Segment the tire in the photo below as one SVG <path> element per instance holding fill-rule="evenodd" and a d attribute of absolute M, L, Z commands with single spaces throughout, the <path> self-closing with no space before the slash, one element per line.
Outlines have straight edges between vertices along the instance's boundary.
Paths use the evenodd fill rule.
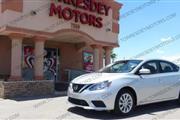
<path fill-rule="evenodd" d="M 124 89 L 125 90 L 121 90 L 118 94 L 116 98 L 115 104 L 115 108 L 114 111 L 116 114 L 125 115 L 125 116 L 130 115 L 133 111 L 135 107 L 135 97 L 131 91 Z M 126 101 L 125 99 L 126 97 Z"/>

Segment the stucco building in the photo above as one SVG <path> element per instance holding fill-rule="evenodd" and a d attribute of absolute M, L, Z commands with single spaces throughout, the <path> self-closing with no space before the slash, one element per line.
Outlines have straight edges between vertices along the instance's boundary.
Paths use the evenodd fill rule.
<path fill-rule="evenodd" d="M 69 70 L 77 70 L 92 71 L 100 69 L 103 65 L 103 58 L 105 58 L 105 63 L 106 65 L 110 63 L 110 55 L 113 48 L 119 46 L 118 42 L 119 26 L 118 22 L 119 20 L 119 11 L 122 5 L 123 4 L 118 3 L 113 0 L 0 0 L 0 72 L 0 76 L 2 80 L 0 84 L 0 97 L 8 97 L 21 96 L 27 94 L 31 95 L 38 94 L 36 95 L 51 93 L 53 90 L 54 83 L 59 83 L 68 79 L 66 73 Z"/>

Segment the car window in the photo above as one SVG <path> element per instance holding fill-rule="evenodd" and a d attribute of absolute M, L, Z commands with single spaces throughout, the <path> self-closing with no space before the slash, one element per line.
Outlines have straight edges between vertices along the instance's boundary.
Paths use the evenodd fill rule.
<path fill-rule="evenodd" d="M 166 62 L 162 61 L 164 62 L 160 62 L 161 72 L 162 73 L 174 72 L 178 72 L 179 71 L 179 67 L 173 64 Z"/>
<path fill-rule="evenodd" d="M 106 66 L 106 67 L 100 70 L 99 71 L 99 72 L 108 73 L 127 73 L 132 71 L 141 61 L 142 60 L 123 60 L 121 61 L 117 61 L 116 63 L 109 65 L 111 66 Z"/>
<path fill-rule="evenodd" d="M 131 71 L 134 67 L 135 66 L 137 66 L 132 64 L 134 63 L 125 63 L 127 64 L 123 63 L 118 63 L 114 65 L 110 68 L 112 72 L 118 73 L 121 72 L 119 73 L 123 72 L 127 72 Z"/>
<path fill-rule="evenodd" d="M 141 66 L 143 67 L 140 68 L 149 69 L 151 73 L 151 74 L 155 74 L 158 73 L 158 69 L 157 64 L 154 60 L 153 62 L 148 62 Z"/>

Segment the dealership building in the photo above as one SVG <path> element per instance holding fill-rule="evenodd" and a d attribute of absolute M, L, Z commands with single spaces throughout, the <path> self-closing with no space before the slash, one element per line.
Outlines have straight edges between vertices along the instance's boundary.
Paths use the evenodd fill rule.
<path fill-rule="evenodd" d="M 0 97 L 8 98 L 22 96 L 44 95 L 53 93 L 55 88 L 54 85 L 62 82 L 70 82 L 67 80 L 71 80 L 72 74 L 76 75 L 85 72 L 90 72 L 95 71 L 110 63 L 111 51 L 114 48 L 119 46 L 118 42 L 119 28 L 119 11 L 123 5 L 112 0 L 0 0 L 0 74 Z"/>

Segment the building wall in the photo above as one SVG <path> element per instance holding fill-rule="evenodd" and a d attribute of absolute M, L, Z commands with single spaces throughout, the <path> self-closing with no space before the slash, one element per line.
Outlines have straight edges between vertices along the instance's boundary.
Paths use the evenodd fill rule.
<path fill-rule="evenodd" d="M 60 74 L 59 72 L 61 79 L 61 80 L 65 80 L 67 79 L 66 72 L 64 72 L 68 69 L 72 69 L 83 70 L 83 58 L 82 54 L 83 50 L 89 51 L 93 51 L 92 48 L 87 46 L 83 49 L 79 51 L 77 49 L 75 45 L 75 44 L 62 43 L 58 42 L 50 42 L 48 41 L 45 46 L 45 47 L 50 48 L 59 48 L 60 52 L 60 60 L 59 58 L 60 66 Z"/>
<path fill-rule="evenodd" d="M 23 7 L 22 4 L 23 6 L 23 0 L 1 0 L 0 3 L 3 3 L 1 5 L 2 9 L 1 9 L 3 13 L 6 9 L 16 10 L 15 11 L 21 12 Z M 17 4 L 19 4 L 19 7 L 17 7 Z"/>
<path fill-rule="evenodd" d="M 78 51 L 74 44 L 63 43 L 57 42 L 48 42 L 50 41 L 46 42 L 45 47 L 50 48 L 59 48 L 60 52 L 60 57 L 59 61 L 60 65 L 60 73 L 62 77 L 65 71 L 65 69 L 73 69 L 82 70 L 83 68 L 83 60 L 82 51 Z M 1 36 L 0 39 L 0 75 L 10 75 L 11 61 L 11 40 L 7 37 Z M 24 39 L 23 44 L 30 45 L 34 46 L 33 45 L 33 42 L 30 40 L 25 40 Z M 86 47 L 83 50 L 93 51 L 91 47 Z"/>
<path fill-rule="evenodd" d="M 6 37 L 0 37 L 0 75 L 10 75 L 10 71 L 11 59 L 11 40 Z"/>
<path fill-rule="evenodd" d="M 9 7 L 4 10 L 4 12 L 0 13 L 1 14 L 3 14 L 4 23 L 0 21 L 0 23 L 7 24 L 12 27 L 28 29 L 28 30 L 41 31 L 46 32 L 53 33 L 59 30 L 66 29 L 72 29 L 71 23 L 74 23 L 71 19 L 71 21 L 64 21 L 63 19 L 59 19 L 58 16 L 49 17 L 50 5 L 51 1 L 49 0 L 35 0 L 37 1 L 31 0 L 23 0 L 22 4 L 18 3 L 18 5 L 12 7 L 21 7 L 23 3 L 23 6 L 22 11 L 14 8 L 10 9 Z M 99 15 L 95 13 L 91 13 L 97 16 L 102 16 L 103 20 L 104 27 L 99 29 L 88 25 L 83 25 L 79 23 L 75 23 L 77 24 L 81 26 L 79 30 L 84 32 L 88 34 L 94 38 L 95 40 L 105 42 L 118 44 L 118 35 L 117 30 L 112 29 L 112 26 L 115 26 L 117 29 L 118 24 L 115 25 L 114 22 L 116 23 L 118 21 L 114 20 L 113 21 L 113 17 L 112 8 L 109 13 L 109 16 Z M 31 12 L 36 11 L 36 15 Z M 74 9 L 73 6 L 67 6 L 70 7 Z M 85 12 L 89 13 L 91 12 L 86 11 Z M 82 12 L 83 10 L 78 9 Z M 106 30 L 110 29 L 110 31 Z M 18 0 L 13 0 L 16 1 Z"/>
<path fill-rule="evenodd" d="M 108 16 L 100 15 L 99 14 L 81 10 L 80 11 L 92 14 L 98 17 L 99 16 L 103 18 L 103 28 L 97 28 L 92 26 L 86 25 L 79 23 L 75 23 L 73 17 L 73 20 L 67 21 L 60 19 L 56 16 L 51 17 L 49 16 L 50 10 L 50 6 L 51 2 L 56 0 L 0 0 L 0 35 L 10 36 L 10 35 L 19 33 L 26 38 L 30 39 L 22 43 L 34 44 L 33 36 L 38 36 L 42 37 L 47 40 L 46 43 L 46 47 L 60 48 L 60 63 L 61 73 L 62 75 L 65 69 L 82 69 L 83 66 L 82 51 L 77 50 L 75 44 L 72 44 L 72 40 L 77 43 L 87 43 L 90 45 L 95 45 L 103 47 L 118 47 L 118 40 L 119 26 L 118 22 L 119 18 L 119 10 L 122 6 L 120 3 L 119 5 L 114 2 L 114 0 L 98 0 L 104 3 L 111 6 L 111 8 Z M 11 48 L 11 40 L 5 40 L 5 37 L 2 37 L 0 43 L 0 58 L 4 58 L 0 60 L 0 73 L 5 74 L 10 74 L 11 52 L 10 54 Z M 66 40 L 70 42 L 69 44 L 65 43 L 62 43 L 62 39 Z M 67 6 L 73 9 L 78 9 L 68 5 L 60 4 L 63 6 Z M 85 47 L 84 50 L 93 50 L 89 47 Z M 79 37 L 80 41 L 73 38 L 75 37 Z M 74 27 L 73 25 L 77 26 L 79 27 Z M 10 52 L 6 52 L 7 49 Z M 64 30 L 66 32 L 61 32 Z"/>
<path fill-rule="evenodd" d="M 0 14 L 2 11 L 2 0 L 0 0 Z"/>

